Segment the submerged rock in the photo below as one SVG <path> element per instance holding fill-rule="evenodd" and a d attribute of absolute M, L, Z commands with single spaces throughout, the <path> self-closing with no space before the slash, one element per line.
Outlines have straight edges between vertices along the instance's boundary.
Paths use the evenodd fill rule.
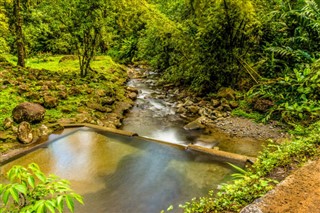
<path fill-rule="evenodd" d="M 17 132 L 18 139 L 21 143 L 25 144 L 29 144 L 30 143 L 33 141 L 33 136 L 32 129 L 30 123 L 23 121 L 23 123 L 22 121 L 18 127 L 18 134 Z"/>
<path fill-rule="evenodd" d="M 43 120 L 45 113 L 45 109 L 40 105 L 35 103 L 25 102 L 24 102 L 15 107 L 12 112 L 12 115 L 15 122 L 20 123 L 24 121 L 32 123 L 40 122 Z"/>

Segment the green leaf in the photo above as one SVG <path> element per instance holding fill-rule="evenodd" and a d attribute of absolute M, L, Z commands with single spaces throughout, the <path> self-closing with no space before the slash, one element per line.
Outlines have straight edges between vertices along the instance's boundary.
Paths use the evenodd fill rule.
<path fill-rule="evenodd" d="M 74 202 L 72 197 L 68 195 L 65 196 L 66 203 L 71 212 L 74 212 Z"/>
<path fill-rule="evenodd" d="M 5 203 L 3 204 L 7 204 L 8 203 L 10 191 L 9 190 L 5 190 L 7 191 L 4 191 L 4 193 L 2 197 L 3 202 Z"/>
<path fill-rule="evenodd" d="M 41 202 L 36 210 L 36 213 L 45 213 L 45 207 L 43 202 Z"/>
<path fill-rule="evenodd" d="M 53 202 L 49 200 L 48 199 L 45 203 L 46 208 L 53 213 L 55 213 L 54 202 Z"/>
<path fill-rule="evenodd" d="M 46 178 L 44 174 L 41 172 L 36 172 L 35 174 L 40 181 L 44 183 L 45 181 L 46 183 Z"/>
<path fill-rule="evenodd" d="M 10 191 L 10 193 L 15 202 L 17 202 L 18 204 L 19 200 L 19 192 L 13 187 L 12 187 L 7 191 Z"/>
<path fill-rule="evenodd" d="M 35 181 L 34 177 L 30 176 L 28 178 L 28 182 L 31 187 L 34 188 L 35 188 Z"/>
<path fill-rule="evenodd" d="M 27 187 L 25 185 L 19 184 L 17 185 L 15 185 L 15 189 L 25 195 L 27 194 Z"/>

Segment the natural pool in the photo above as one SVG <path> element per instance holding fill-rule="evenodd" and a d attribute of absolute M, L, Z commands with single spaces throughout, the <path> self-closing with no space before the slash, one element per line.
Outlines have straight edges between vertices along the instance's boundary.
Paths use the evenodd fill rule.
<path fill-rule="evenodd" d="M 2 174 L 12 166 L 17 164 L 25 166 L 32 162 L 39 164 L 41 169 L 48 174 L 52 173 L 71 181 L 72 189 L 84 196 L 85 206 L 78 205 L 75 212 L 80 213 L 95 212 L 99 213 L 106 212 L 111 213 L 115 212 L 146 213 L 159 212 L 172 204 L 176 207 L 173 212 L 179 212 L 178 204 L 183 203 L 196 196 L 202 196 L 207 194 L 209 190 L 213 189 L 224 181 L 232 171 L 229 166 L 215 161 L 208 155 L 187 151 L 137 138 L 118 135 L 86 128 L 81 128 L 74 132 L 26 155 L 2 166 L 0 170 Z"/>

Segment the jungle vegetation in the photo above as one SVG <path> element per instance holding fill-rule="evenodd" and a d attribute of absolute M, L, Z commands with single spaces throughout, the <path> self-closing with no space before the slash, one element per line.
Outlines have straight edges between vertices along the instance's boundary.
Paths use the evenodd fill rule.
<path fill-rule="evenodd" d="M 216 93 L 221 87 L 230 87 L 243 93 L 243 105 L 238 114 L 252 113 L 252 106 L 256 100 L 265 100 L 272 103 L 268 109 L 262 113 L 262 121 L 266 122 L 270 119 L 280 120 L 295 128 L 297 132 L 307 139 L 298 139 L 291 146 L 287 145 L 276 150 L 284 149 L 281 156 L 287 156 L 285 163 L 293 156 L 304 156 L 305 150 L 316 153 L 315 149 L 319 144 L 318 133 L 312 129 L 319 129 L 320 101 L 320 0 L 315 0 L 106 0 L 0 0 L 0 61 L 5 61 L 9 54 L 17 56 L 17 66 L 28 66 L 29 58 L 44 55 L 77 55 L 79 59 L 79 78 L 84 77 L 94 69 L 91 65 L 94 55 L 108 55 L 119 63 L 126 64 L 142 63 L 147 64 L 161 74 L 162 80 L 188 89 L 199 95 L 205 96 Z M 218 204 L 208 199 L 193 201 L 184 207 L 189 211 L 220 211 L 231 206 L 230 211 L 234 211 L 257 197 L 253 196 L 244 201 L 240 199 L 235 203 L 222 203 L 232 198 L 227 197 Z M 270 160 L 265 153 L 255 168 L 259 168 L 261 176 L 255 176 L 249 172 L 245 174 L 252 177 L 246 180 L 247 187 L 257 180 L 258 194 L 266 189 L 273 180 L 263 179 L 275 166 L 284 166 Z M 271 162 L 267 167 L 261 166 L 263 162 Z M 220 196 L 230 196 L 226 193 Z M 236 190 L 229 187 L 229 191 Z M 273 159 L 279 159 L 278 155 Z"/>

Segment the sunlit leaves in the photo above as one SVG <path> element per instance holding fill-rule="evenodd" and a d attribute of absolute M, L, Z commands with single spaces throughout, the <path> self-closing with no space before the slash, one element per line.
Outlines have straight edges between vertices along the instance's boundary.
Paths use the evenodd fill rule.
<path fill-rule="evenodd" d="M 74 201 L 84 204 L 81 196 L 73 192 L 70 188 L 69 182 L 54 175 L 49 175 L 47 178 L 37 165 L 33 163 L 26 168 L 17 165 L 11 168 L 7 174 L 7 177 L 10 182 L 9 184 L 0 184 L 0 197 L 3 204 L 0 208 L 0 212 L 22 213 L 39 213 L 50 212 L 54 213 L 56 209 L 60 212 L 64 212 L 64 202 L 72 213 L 74 210 Z"/>

